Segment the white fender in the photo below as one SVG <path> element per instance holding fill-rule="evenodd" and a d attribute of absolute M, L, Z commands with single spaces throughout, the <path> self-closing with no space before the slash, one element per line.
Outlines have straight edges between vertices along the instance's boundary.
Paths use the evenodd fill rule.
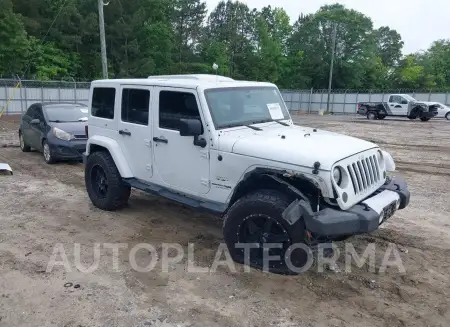
<path fill-rule="evenodd" d="M 90 137 L 87 143 L 86 150 L 86 155 L 90 154 L 91 145 L 97 145 L 106 148 L 109 152 L 113 159 L 117 167 L 122 178 L 130 178 L 134 177 L 126 159 L 123 152 L 122 152 L 121 148 L 116 140 L 102 136 L 96 135 L 91 137 Z"/>

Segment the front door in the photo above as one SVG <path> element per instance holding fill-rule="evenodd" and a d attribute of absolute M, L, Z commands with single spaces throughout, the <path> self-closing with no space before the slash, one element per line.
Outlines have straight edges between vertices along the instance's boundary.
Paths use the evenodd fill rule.
<path fill-rule="evenodd" d="M 407 115 L 408 111 L 408 101 L 401 96 L 397 95 L 392 95 L 394 96 L 391 96 L 388 104 L 391 111 L 393 115 L 402 116 L 403 116 Z"/>
<path fill-rule="evenodd" d="M 143 181 L 149 181 L 153 173 L 152 161 L 151 132 L 151 122 L 150 103 L 152 87 L 146 86 L 139 86 L 135 85 L 129 86 L 125 85 L 120 88 L 121 99 L 118 142 L 129 164 L 134 177 Z"/>
<path fill-rule="evenodd" d="M 27 141 L 30 146 L 38 150 L 42 150 L 42 143 L 41 141 L 45 131 L 46 122 L 44 117 L 43 112 L 41 107 L 36 106 L 32 112 L 32 115 L 31 120 L 38 119 L 40 123 L 32 124 L 30 122 L 29 137 L 29 141 Z"/>
<path fill-rule="evenodd" d="M 164 185 L 173 189 L 192 194 L 204 194 L 208 192 L 210 188 L 209 175 L 209 141 L 204 148 L 194 145 L 194 137 L 190 136 L 186 137 L 180 135 L 178 126 L 180 119 L 198 119 L 202 121 L 201 113 L 198 98 L 195 90 L 180 89 L 172 88 L 155 88 L 156 94 L 155 102 L 153 143 L 154 147 L 155 173 Z M 206 129 L 203 129 L 205 134 L 199 137 L 208 140 Z M 204 121 L 201 125 L 205 126 Z"/>

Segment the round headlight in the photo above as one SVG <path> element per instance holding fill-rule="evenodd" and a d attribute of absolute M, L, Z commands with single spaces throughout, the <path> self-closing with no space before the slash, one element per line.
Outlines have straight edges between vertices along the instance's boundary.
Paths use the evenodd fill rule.
<path fill-rule="evenodd" d="M 342 181 L 342 176 L 341 169 L 337 167 L 335 169 L 334 167 L 333 173 L 333 177 L 338 186 L 339 186 Z"/>

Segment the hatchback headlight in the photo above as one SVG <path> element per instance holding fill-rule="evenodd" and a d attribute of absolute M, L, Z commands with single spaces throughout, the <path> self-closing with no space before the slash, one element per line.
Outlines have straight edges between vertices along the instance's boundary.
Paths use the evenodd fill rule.
<path fill-rule="evenodd" d="M 54 127 L 52 131 L 53 135 L 57 138 L 62 140 L 69 141 L 73 139 L 74 137 L 73 135 L 58 128 Z"/>

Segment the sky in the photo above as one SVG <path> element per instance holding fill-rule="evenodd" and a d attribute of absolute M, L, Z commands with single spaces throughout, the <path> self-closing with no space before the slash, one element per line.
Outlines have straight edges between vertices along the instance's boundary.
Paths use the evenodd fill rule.
<path fill-rule="evenodd" d="M 403 53 L 407 54 L 427 49 L 433 41 L 440 39 L 450 39 L 450 0 L 334 0 L 336 1 L 322 0 L 240 0 L 251 8 L 260 8 L 270 5 L 273 7 L 282 7 L 290 16 L 293 23 L 301 13 L 307 14 L 316 12 L 321 6 L 338 2 L 349 8 L 357 10 L 368 16 L 372 19 L 375 28 L 382 26 L 388 26 L 401 34 L 404 45 Z M 213 10 L 220 0 L 206 0 L 209 12 Z"/>

